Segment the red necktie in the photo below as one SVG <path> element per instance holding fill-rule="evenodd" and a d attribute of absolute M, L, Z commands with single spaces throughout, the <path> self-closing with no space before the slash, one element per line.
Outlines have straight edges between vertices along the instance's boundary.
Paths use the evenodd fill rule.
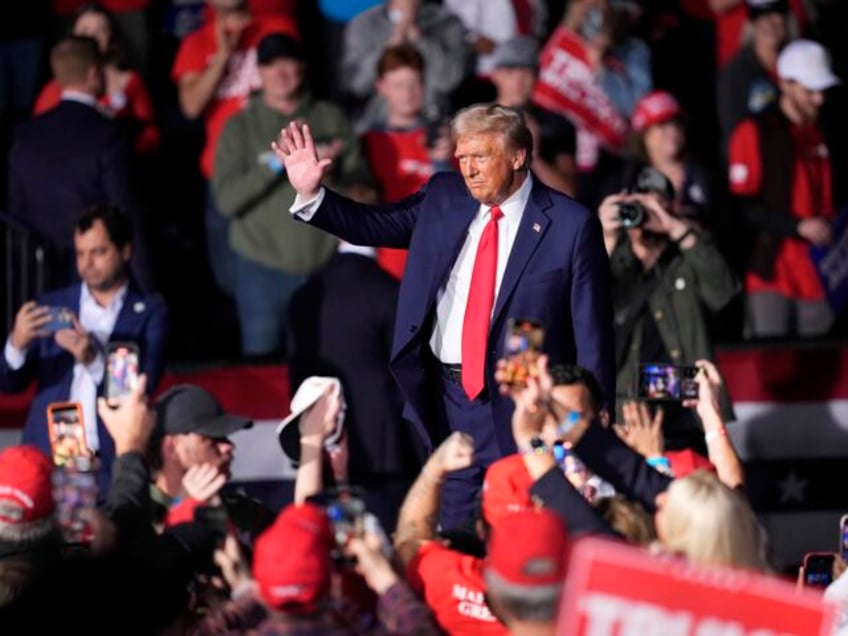
<path fill-rule="evenodd" d="M 494 304 L 498 249 L 498 220 L 504 216 L 499 207 L 493 206 L 490 211 L 490 218 L 481 235 L 477 249 L 470 285 L 462 332 L 462 369 L 461 374 L 463 387 L 469 399 L 473 399 L 479 395 L 485 384 L 485 369 L 486 353 L 492 309 Z"/>

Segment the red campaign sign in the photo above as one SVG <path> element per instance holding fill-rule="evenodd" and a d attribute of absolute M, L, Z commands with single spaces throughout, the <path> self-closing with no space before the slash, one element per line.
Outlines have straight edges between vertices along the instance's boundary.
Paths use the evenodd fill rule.
<path fill-rule="evenodd" d="M 724 568 L 697 567 L 678 559 L 654 557 L 637 548 L 600 539 L 588 538 L 576 542 L 571 555 L 556 634 L 561 636 L 823 636 L 830 633 L 834 616 L 834 607 L 823 603 L 821 594 L 806 590 L 799 593 L 791 583 L 758 574 Z"/>
<path fill-rule="evenodd" d="M 614 151 L 620 150 L 625 142 L 629 123 L 621 116 L 596 82 L 594 72 L 590 64 L 587 51 L 579 36 L 561 25 L 552 35 L 540 55 L 540 71 L 532 99 L 541 106 L 564 116 L 598 137 L 604 145 Z"/>

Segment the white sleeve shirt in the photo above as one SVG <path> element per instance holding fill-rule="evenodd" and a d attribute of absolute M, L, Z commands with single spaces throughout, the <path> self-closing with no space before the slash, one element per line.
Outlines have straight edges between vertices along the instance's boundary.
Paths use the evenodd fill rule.
<path fill-rule="evenodd" d="M 105 362 L 103 352 L 114 328 L 119 314 L 123 306 L 127 291 L 127 286 L 122 287 L 107 307 L 100 306 L 91 294 L 87 286 L 81 284 L 79 321 L 83 329 L 91 335 L 96 342 L 98 351 L 93 361 L 87 365 L 77 362 L 74 366 L 69 400 L 81 403 L 84 420 L 87 445 L 93 451 L 99 450 L 99 437 L 97 429 L 97 412 L 96 408 L 97 388 L 103 379 L 105 371 Z"/>

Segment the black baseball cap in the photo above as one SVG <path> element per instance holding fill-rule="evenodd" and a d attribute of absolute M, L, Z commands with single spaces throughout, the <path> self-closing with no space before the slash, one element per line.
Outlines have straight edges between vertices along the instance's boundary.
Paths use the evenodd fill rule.
<path fill-rule="evenodd" d="M 749 20 L 754 20 L 762 15 L 769 13 L 776 13 L 787 14 L 789 9 L 787 0 L 747 0 L 748 16 Z"/>
<path fill-rule="evenodd" d="M 217 439 L 224 438 L 238 431 L 251 427 L 254 423 L 251 419 L 226 413 L 212 394 L 196 385 L 185 384 L 172 387 L 157 399 L 154 406 L 156 414 L 156 432 L 158 436 L 193 433 Z"/>
<path fill-rule="evenodd" d="M 279 58 L 288 58 L 300 61 L 304 61 L 304 54 L 301 44 L 297 40 L 290 36 L 280 32 L 267 35 L 261 39 L 257 47 L 257 63 L 260 65 L 267 65 Z"/>

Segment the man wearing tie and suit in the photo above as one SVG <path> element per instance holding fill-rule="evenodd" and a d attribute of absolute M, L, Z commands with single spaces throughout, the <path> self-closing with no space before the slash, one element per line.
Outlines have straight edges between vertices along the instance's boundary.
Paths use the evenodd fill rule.
<path fill-rule="evenodd" d="M 606 406 L 614 402 L 615 363 L 608 266 L 600 225 L 596 216 L 566 196 L 545 186 L 529 173 L 533 138 L 518 110 L 495 105 L 475 105 L 460 112 L 451 123 L 461 175 L 438 172 L 419 193 L 394 205 L 376 206 L 357 204 L 320 185 L 330 161 L 318 160 L 308 126 L 289 125 L 273 145 L 298 195 L 290 211 L 301 219 L 356 244 L 410 249 L 399 296 L 390 366 L 406 400 L 404 413 L 430 451 L 452 430 L 470 433 L 475 441 L 475 466 L 450 476 L 443 489 L 441 516 L 442 529 L 453 529 L 469 518 L 487 465 L 516 450 L 511 431 L 512 401 L 499 393 L 494 379 L 495 363 L 502 353 L 509 318 L 535 318 L 545 326 L 545 349 L 553 363 L 577 363 L 593 372 L 603 387 Z"/>
<path fill-rule="evenodd" d="M 0 359 L 0 392 L 9 393 L 23 392 L 35 379 L 37 388 L 23 432 L 22 443 L 33 444 L 50 455 L 50 444 L 46 410 L 51 402 L 79 402 L 82 408 L 86 439 L 89 449 L 97 453 L 101 464 L 98 479 L 102 497 L 108 490 L 111 465 L 114 458 L 114 444 L 96 412 L 96 397 L 102 393 L 106 362 L 106 342 L 133 342 L 139 346 L 141 372 L 147 374 L 147 391 L 153 393 L 164 369 L 167 317 L 165 305 L 160 297 L 142 293 L 127 272 L 132 250 L 132 226 L 128 217 L 113 206 L 97 205 L 86 209 L 77 219 L 73 236 L 78 274 L 82 282 L 50 292 L 36 302 L 27 302 L 20 308 Z M 71 325 L 51 333 L 49 307 L 67 308 L 72 312 Z"/>

